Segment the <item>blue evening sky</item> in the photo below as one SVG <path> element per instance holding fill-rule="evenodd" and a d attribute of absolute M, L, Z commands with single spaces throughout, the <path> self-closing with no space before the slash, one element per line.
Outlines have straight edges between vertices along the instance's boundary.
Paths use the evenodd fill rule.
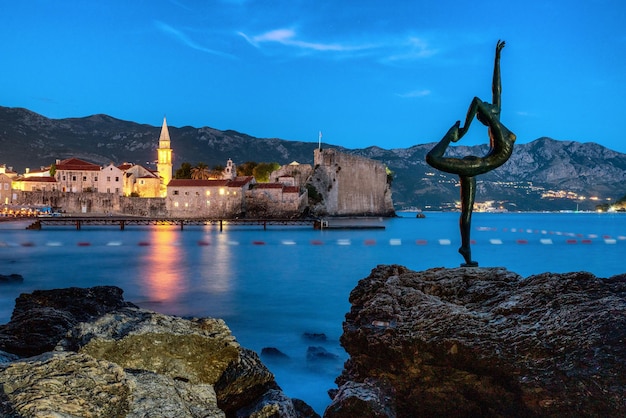
<path fill-rule="evenodd" d="M 494 47 L 498 38 L 507 41 L 502 54 L 503 97 L 502 122 L 517 134 L 520 144 L 545 136 L 556 139 L 598 143 L 621 152 L 626 152 L 626 1 L 622 0 L 415 0 L 411 1 L 339 0 L 211 0 L 140 0 L 74 1 L 1 1 L 0 50 L 0 106 L 24 107 L 52 118 L 80 117 L 98 113 L 159 127 L 165 114 L 170 126 L 208 126 L 222 130 L 232 129 L 255 136 L 317 142 L 319 130 L 325 142 L 357 149 L 373 145 L 390 149 L 437 141 L 457 119 L 463 119 L 473 95 L 490 102 Z M 477 123 L 461 143 L 487 143 L 486 129 Z"/>

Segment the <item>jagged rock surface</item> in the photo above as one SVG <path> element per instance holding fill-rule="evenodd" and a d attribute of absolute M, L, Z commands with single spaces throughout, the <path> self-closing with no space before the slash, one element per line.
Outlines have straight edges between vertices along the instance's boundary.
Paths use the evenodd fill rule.
<path fill-rule="evenodd" d="M 111 287 L 99 287 L 88 289 L 62 289 L 36 292 L 18 297 L 11 322 L 0 328 L 0 342 L 4 351 L 0 351 L 0 414 L 11 417 L 65 416 L 70 417 L 138 417 L 153 416 L 179 418 L 186 417 L 318 417 L 308 405 L 285 396 L 269 371 L 254 352 L 240 347 L 223 320 L 208 318 L 185 319 L 140 309 L 122 299 L 122 289 Z M 33 315 L 40 315 L 32 336 L 25 327 L 33 322 Z M 34 347 L 29 347 L 24 341 L 30 341 Z"/>
<path fill-rule="evenodd" d="M 432 416 L 443 417 L 544 417 L 577 416 L 603 417 L 626 416 L 626 276 L 601 279 L 584 272 L 561 274 L 548 273 L 524 278 L 502 268 L 433 269 L 421 272 L 411 271 L 401 266 L 378 266 L 350 294 L 351 310 L 346 316 L 341 343 L 351 356 L 337 382 L 340 386 L 324 417 L 359 417 L 363 414 L 354 408 L 355 404 L 367 405 L 373 416 L 398 417 Z M 395 406 L 391 412 L 384 410 L 391 405 Z"/>
<path fill-rule="evenodd" d="M 10 323 L 0 326 L 0 349 L 9 352 L 22 356 L 33 356 L 52 350 L 69 329 L 80 322 L 91 320 L 111 311 L 124 307 L 134 305 L 123 300 L 123 291 L 119 288 L 111 286 L 98 286 L 90 288 L 74 288 L 58 289 L 53 292 L 47 291 L 35 291 L 30 294 L 21 294 L 17 299 Z"/>

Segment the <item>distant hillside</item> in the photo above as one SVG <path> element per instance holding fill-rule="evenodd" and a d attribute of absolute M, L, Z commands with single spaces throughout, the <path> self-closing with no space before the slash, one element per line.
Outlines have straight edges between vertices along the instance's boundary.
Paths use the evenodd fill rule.
<path fill-rule="evenodd" d="M 576 202 L 560 198 L 541 198 L 548 191 L 567 191 L 586 196 L 618 199 L 626 194 L 626 154 L 622 154 L 593 143 L 582 143 L 541 138 L 530 143 L 517 145 L 511 159 L 502 167 L 478 178 L 477 201 L 494 200 L 508 210 L 548 210 L 575 209 L 578 202 L 580 209 L 593 209 L 600 201 L 585 200 Z M 83 118 L 50 119 L 25 109 L 0 107 L 0 161 L 22 173 L 26 167 L 35 168 L 49 165 L 57 159 L 76 157 L 100 164 L 129 162 L 151 166 L 156 158 L 160 126 L 153 126 L 116 119 L 106 115 L 95 115 Z M 174 167 L 178 168 L 182 162 L 203 162 L 211 166 L 225 163 L 229 157 L 238 165 L 246 161 L 289 163 L 295 160 L 302 163 L 311 163 L 317 143 L 279 140 L 275 138 L 257 138 L 234 131 L 221 131 L 207 127 L 197 128 L 188 126 L 180 128 L 170 127 L 170 134 L 174 151 Z M 394 172 L 393 199 L 397 209 L 413 206 L 425 209 L 446 207 L 459 199 L 458 179 L 454 176 L 436 171 L 425 163 L 425 156 L 434 144 L 423 144 L 404 149 L 387 150 L 376 147 L 350 150 L 323 144 L 345 152 L 382 161 Z M 489 149 L 485 145 L 472 147 L 458 146 L 450 148 L 449 156 L 482 155 Z"/>

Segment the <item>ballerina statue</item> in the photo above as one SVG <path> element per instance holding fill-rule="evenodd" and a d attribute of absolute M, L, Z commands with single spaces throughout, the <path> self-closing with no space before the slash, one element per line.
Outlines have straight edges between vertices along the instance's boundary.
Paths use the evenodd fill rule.
<path fill-rule="evenodd" d="M 475 198 L 476 184 L 475 176 L 488 172 L 504 164 L 511 156 L 516 136 L 500 122 L 501 104 L 501 91 L 500 60 L 501 50 L 505 47 L 505 42 L 499 40 L 496 45 L 494 69 L 492 88 L 493 99 L 491 105 L 475 96 L 469 107 L 464 126 L 460 128 L 460 121 L 456 122 L 445 135 L 426 156 L 427 163 L 438 170 L 458 175 L 460 179 L 461 191 L 461 211 L 460 222 L 461 246 L 458 251 L 465 259 L 464 267 L 475 267 L 479 264 L 471 259 L 470 236 L 472 211 Z M 485 156 L 481 157 L 470 155 L 460 158 L 444 157 L 446 150 L 451 142 L 457 142 L 462 138 L 469 128 L 474 116 L 484 125 L 487 126 L 490 139 L 490 150 Z"/>

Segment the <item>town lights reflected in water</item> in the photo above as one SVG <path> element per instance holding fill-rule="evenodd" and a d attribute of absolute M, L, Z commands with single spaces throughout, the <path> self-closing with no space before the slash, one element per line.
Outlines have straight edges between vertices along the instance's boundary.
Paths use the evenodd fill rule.
<path fill-rule="evenodd" d="M 141 275 L 144 283 L 144 290 L 149 299 L 154 302 L 171 302 L 176 301 L 185 290 L 185 286 L 183 282 L 183 276 L 180 271 L 180 266 L 182 262 L 182 250 L 176 241 L 179 237 L 179 233 L 170 227 L 156 227 L 152 229 L 148 239 L 145 243 L 147 248 L 145 254 L 142 258 L 143 271 Z"/>

